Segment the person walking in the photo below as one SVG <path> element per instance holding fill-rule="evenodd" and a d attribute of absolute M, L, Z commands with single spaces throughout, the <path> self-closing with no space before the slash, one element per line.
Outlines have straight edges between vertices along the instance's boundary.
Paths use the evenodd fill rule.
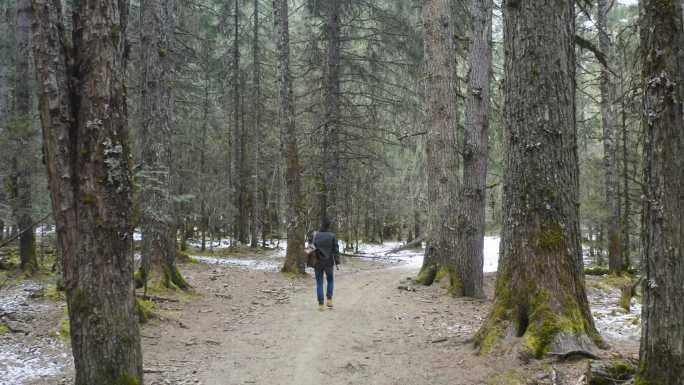
<path fill-rule="evenodd" d="M 319 310 L 325 310 L 325 304 L 329 308 L 333 308 L 333 301 L 332 303 L 334 284 L 334 267 L 339 264 L 339 245 L 335 233 L 330 231 L 330 221 L 324 221 L 321 226 L 319 231 L 313 234 L 313 244 L 318 252 L 318 260 L 314 268 L 315 272 L 317 297 L 319 306 Z M 325 274 L 327 280 L 326 301 L 324 304 L 324 287 L 323 275 Z"/>

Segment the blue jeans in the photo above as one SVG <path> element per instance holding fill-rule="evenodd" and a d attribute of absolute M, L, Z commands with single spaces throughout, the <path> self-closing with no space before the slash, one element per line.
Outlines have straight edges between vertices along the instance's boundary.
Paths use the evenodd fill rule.
<path fill-rule="evenodd" d="M 325 273 L 327 280 L 327 290 L 326 295 L 328 299 L 332 299 L 333 293 L 334 283 L 333 270 L 334 272 L 333 265 L 329 267 L 319 268 L 315 268 L 316 287 L 318 303 L 321 305 L 324 304 L 324 300 L 323 287 L 324 284 L 323 279 L 323 275 L 325 271 Z"/>

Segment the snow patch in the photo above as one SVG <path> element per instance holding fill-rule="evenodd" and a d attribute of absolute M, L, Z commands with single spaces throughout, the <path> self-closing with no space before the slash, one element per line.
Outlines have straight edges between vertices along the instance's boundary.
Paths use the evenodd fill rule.
<path fill-rule="evenodd" d="M 64 353 L 66 349 L 63 342 L 56 338 L 43 336 L 34 336 L 31 332 L 17 341 L 17 334 L 9 334 L 0 335 L 0 385 L 17 385 L 42 378 L 62 374 L 67 364 L 71 364 L 71 357 Z M 30 301 L 29 296 L 33 293 L 43 289 L 43 286 L 34 282 L 26 281 L 17 285 L 4 288 L 0 297 L 0 320 L 26 329 L 27 334 L 30 330 L 30 323 L 33 318 L 47 311 L 48 305 L 38 302 Z"/>
<path fill-rule="evenodd" d="M 637 302 L 635 298 L 632 299 L 630 311 L 626 312 L 618 306 L 621 294 L 619 289 L 613 288 L 610 290 L 593 288 L 589 288 L 588 293 L 592 315 L 595 321 L 595 325 L 602 336 L 608 339 L 619 340 L 629 340 L 638 343 L 641 335 L 641 324 L 640 319 L 642 308 L 641 304 Z"/>
<path fill-rule="evenodd" d="M 13 343 L 6 341 L 2 341 L 0 351 L 0 385 L 17 385 L 25 383 L 32 380 L 60 375 L 64 371 L 66 364 L 70 359 L 67 354 L 63 352 L 65 349 L 64 345 L 58 340 L 50 338 L 41 338 L 38 342 L 33 341 L 30 345 L 22 342 L 18 343 Z"/>
<path fill-rule="evenodd" d="M 248 259 L 226 258 L 215 257 L 195 256 L 191 256 L 189 257 L 201 263 L 212 265 L 222 265 L 239 267 L 252 270 L 271 271 L 279 271 L 281 264 L 278 260 L 262 260 Z"/>

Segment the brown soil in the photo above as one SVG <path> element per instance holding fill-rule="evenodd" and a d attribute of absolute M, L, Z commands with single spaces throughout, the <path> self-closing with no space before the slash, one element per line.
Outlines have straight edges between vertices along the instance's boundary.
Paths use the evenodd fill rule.
<path fill-rule="evenodd" d="M 585 364 L 581 362 L 561 362 L 551 359 L 524 363 L 514 354 L 477 356 L 468 342 L 486 315 L 491 301 L 450 298 L 439 284 L 431 287 L 413 286 L 408 278 L 416 276 L 417 269 L 371 261 L 351 260 L 337 274 L 333 310 L 319 311 L 315 298 L 313 277 L 291 279 L 279 273 L 258 271 L 220 265 L 188 264 L 182 266 L 183 273 L 194 288 L 192 294 L 174 293 L 159 295 L 173 300 L 157 302 L 157 317 L 142 327 L 142 335 L 146 384 L 202 384 L 206 385 L 269 384 L 277 385 L 338 384 L 416 385 L 421 384 L 552 384 L 555 372 L 557 384 L 575 384 Z M 70 383 L 71 368 L 58 378 L 48 378 L 29 382 L 33 385 Z M 493 276 L 486 276 L 487 294 L 492 297 Z"/>

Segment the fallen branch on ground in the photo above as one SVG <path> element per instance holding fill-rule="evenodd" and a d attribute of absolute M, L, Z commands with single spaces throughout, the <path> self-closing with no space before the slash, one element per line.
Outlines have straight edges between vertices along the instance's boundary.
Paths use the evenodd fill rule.
<path fill-rule="evenodd" d="M 427 235 L 423 234 L 415 239 L 403 245 L 385 252 L 385 254 L 391 254 L 399 252 L 407 249 L 412 248 L 420 244 L 425 240 L 426 236 Z"/>
<path fill-rule="evenodd" d="M 389 257 L 372 255 L 355 254 L 341 253 L 340 255 L 345 257 L 356 258 L 378 259 L 386 260 L 390 259 Z"/>

